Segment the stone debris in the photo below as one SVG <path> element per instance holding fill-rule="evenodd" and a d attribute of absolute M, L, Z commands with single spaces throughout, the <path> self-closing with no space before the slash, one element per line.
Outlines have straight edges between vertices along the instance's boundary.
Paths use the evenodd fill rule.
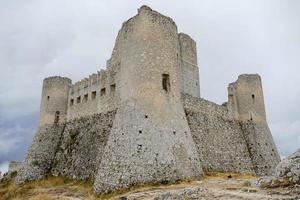
<path fill-rule="evenodd" d="M 259 186 L 264 188 L 271 187 L 279 187 L 284 186 L 295 185 L 300 184 L 300 150 L 299 148 L 296 152 L 289 156 L 285 158 L 276 166 L 275 171 L 273 176 L 265 176 L 258 179 L 258 184 Z"/>

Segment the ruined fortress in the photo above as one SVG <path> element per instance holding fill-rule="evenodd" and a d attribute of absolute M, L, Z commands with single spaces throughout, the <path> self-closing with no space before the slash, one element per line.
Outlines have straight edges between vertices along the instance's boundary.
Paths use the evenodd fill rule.
<path fill-rule="evenodd" d="M 44 178 L 50 175 L 82 180 L 90 180 L 94 182 L 95 193 L 104 193 L 141 184 L 174 182 L 180 180 L 199 179 L 208 172 L 229 172 L 254 173 L 259 176 L 271 174 L 273 170 L 280 160 L 278 152 L 267 124 L 261 80 L 258 74 L 244 74 L 228 86 L 228 102 L 218 105 L 200 97 L 199 69 L 197 63 L 196 42 L 186 34 L 177 32 L 175 21 L 143 5 L 137 15 L 124 22 L 118 34 L 111 58 L 106 62 L 106 68 L 74 84 L 68 78 L 56 76 L 44 79 L 42 92 L 39 127 L 20 169 L 16 181 L 17 183 Z"/>

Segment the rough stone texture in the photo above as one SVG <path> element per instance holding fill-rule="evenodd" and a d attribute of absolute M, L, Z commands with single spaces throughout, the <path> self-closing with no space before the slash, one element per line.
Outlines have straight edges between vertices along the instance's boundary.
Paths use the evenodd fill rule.
<path fill-rule="evenodd" d="M 45 125 L 39 128 L 27 153 L 24 161 L 19 171 L 16 179 L 16 183 L 22 183 L 26 181 L 36 180 L 41 179 L 45 177 L 49 174 L 56 154 L 57 149 L 61 141 L 62 133 L 65 127 L 65 124 L 57 124 L 53 125 Z"/>
<path fill-rule="evenodd" d="M 81 118 L 69 121 L 66 126 L 62 135 L 62 139 L 57 151 L 52 168 L 51 173 L 56 176 L 63 176 L 71 179 L 90 180 L 94 180 L 95 173 L 97 172 L 97 167 L 99 164 L 103 150 L 106 144 L 115 115 L 115 111 L 114 111 L 103 114 L 98 114 L 88 117 Z"/>
<path fill-rule="evenodd" d="M 202 176 L 202 171 L 196 148 L 193 142 L 180 98 L 181 85 L 180 66 L 177 59 L 178 50 L 179 46 L 177 28 L 173 20 L 158 13 L 145 6 L 139 9 L 139 14 L 124 23 L 118 37 L 121 42 L 117 51 L 121 51 L 120 92 L 120 103 L 112 129 L 96 178 L 94 187 L 96 192 L 108 192 L 112 190 L 129 187 L 133 185 L 157 182 L 173 182 L 180 179 L 192 179 Z M 169 88 L 164 90 L 162 84 L 163 74 L 167 74 L 169 78 Z"/>
<path fill-rule="evenodd" d="M 275 169 L 275 177 L 278 178 L 287 178 L 291 184 L 300 184 L 300 150 L 299 148 L 296 152 L 284 159 L 279 163 Z"/>
<path fill-rule="evenodd" d="M 118 34 L 111 58 L 107 62 L 106 70 L 102 70 L 72 85 L 70 79 L 56 76 L 44 79 L 41 103 L 40 125 L 17 178 L 17 183 L 42 178 L 50 174 L 64 176 L 74 179 L 94 180 L 94 188 L 97 193 L 110 191 L 146 183 L 164 182 L 173 182 L 178 180 L 200 178 L 203 174 L 202 167 L 207 171 L 236 172 L 254 172 L 259 175 L 270 174 L 280 159 L 267 124 L 260 76 L 253 74 L 244 74 L 228 87 L 228 102 L 221 106 L 200 98 L 199 78 L 197 62 L 196 43 L 191 37 L 183 33 L 178 34 L 176 25 L 172 19 L 157 12 L 146 6 L 141 6 L 137 15 L 124 22 Z"/>
<path fill-rule="evenodd" d="M 254 173 L 250 157 L 246 143 L 243 137 L 241 128 L 238 122 L 230 120 L 226 107 L 218 105 L 203 99 L 192 97 L 188 95 L 183 95 L 183 99 L 185 111 L 194 140 L 197 145 L 203 170 L 209 172 L 215 171 L 224 172 L 241 172 Z"/>
<path fill-rule="evenodd" d="M 269 175 L 273 174 L 276 166 L 280 161 L 280 158 L 275 144 L 272 137 L 271 133 L 267 124 L 263 123 L 256 123 L 249 121 L 250 122 L 241 123 L 242 130 L 242 134 L 243 134 L 246 141 L 255 172 L 257 175 L 262 176 Z"/>

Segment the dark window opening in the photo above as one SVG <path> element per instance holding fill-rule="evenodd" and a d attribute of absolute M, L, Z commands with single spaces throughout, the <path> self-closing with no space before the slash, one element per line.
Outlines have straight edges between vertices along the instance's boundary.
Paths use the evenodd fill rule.
<path fill-rule="evenodd" d="M 88 94 L 85 94 L 83 98 L 83 102 L 87 102 L 88 100 Z"/>
<path fill-rule="evenodd" d="M 253 94 L 252 94 L 252 99 L 253 103 L 255 99 L 255 95 Z"/>
<path fill-rule="evenodd" d="M 110 87 L 110 92 L 113 93 L 115 92 L 116 88 L 116 84 L 112 84 Z"/>
<path fill-rule="evenodd" d="M 76 103 L 80 103 L 81 101 L 81 96 L 77 97 Z"/>
<path fill-rule="evenodd" d="M 174 136 L 176 133 L 176 131 L 173 131 Z"/>
<path fill-rule="evenodd" d="M 50 98 L 50 96 L 47 96 L 47 100 L 51 99 Z"/>
<path fill-rule="evenodd" d="M 96 98 L 96 91 L 93 91 L 91 96 L 93 100 L 94 99 Z"/>
<path fill-rule="evenodd" d="M 104 96 L 106 93 L 106 88 L 102 88 L 100 92 L 100 96 Z"/>
<path fill-rule="evenodd" d="M 170 91 L 170 81 L 169 74 L 162 74 L 162 86 L 165 91 L 168 92 Z"/>
<path fill-rule="evenodd" d="M 148 115 L 145 115 L 145 118 L 148 118 Z"/>
<path fill-rule="evenodd" d="M 71 99 L 70 102 L 70 106 L 73 106 L 74 104 L 74 99 Z"/>
<path fill-rule="evenodd" d="M 60 112 L 58 111 L 56 111 L 55 116 L 54 123 L 59 123 L 59 118 Z"/>
<path fill-rule="evenodd" d="M 140 135 L 142 132 L 142 130 L 139 130 Z"/>

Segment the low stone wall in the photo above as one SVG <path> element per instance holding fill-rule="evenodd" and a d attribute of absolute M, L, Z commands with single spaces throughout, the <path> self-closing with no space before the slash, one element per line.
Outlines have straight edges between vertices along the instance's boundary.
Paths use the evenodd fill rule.
<path fill-rule="evenodd" d="M 242 130 L 238 122 L 231 120 L 228 114 L 227 108 L 225 106 L 221 106 L 203 99 L 192 97 L 188 95 L 183 95 L 183 101 L 186 114 L 193 138 L 197 146 L 203 170 L 207 172 L 233 172 L 254 173 L 252 164 L 246 143 L 243 137 Z"/>
<path fill-rule="evenodd" d="M 77 179 L 84 180 L 88 179 L 93 180 L 95 175 L 97 171 L 97 167 L 99 163 L 99 159 L 106 144 L 113 122 L 115 115 L 116 111 L 112 111 L 104 114 L 98 114 L 88 117 L 76 119 L 71 121 L 67 123 L 64 131 L 62 135 L 62 139 L 55 157 L 53 166 L 51 171 L 53 175 L 58 176 L 62 176 L 73 179 Z"/>

